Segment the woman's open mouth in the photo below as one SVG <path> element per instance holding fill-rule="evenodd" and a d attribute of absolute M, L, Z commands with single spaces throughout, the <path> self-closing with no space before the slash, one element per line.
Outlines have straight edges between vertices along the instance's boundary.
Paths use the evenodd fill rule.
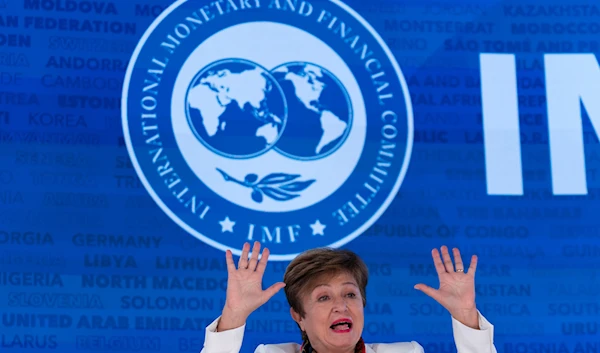
<path fill-rule="evenodd" d="M 351 331 L 352 327 L 352 320 L 347 318 L 343 318 L 345 319 L 341 319 L 334 321 L 330 327 L 334 332 L 339 333 L 346 333 Z"/>

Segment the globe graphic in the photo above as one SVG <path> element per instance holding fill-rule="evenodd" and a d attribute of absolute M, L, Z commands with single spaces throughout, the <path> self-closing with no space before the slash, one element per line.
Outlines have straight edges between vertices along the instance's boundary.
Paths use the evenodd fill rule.
<path fill-rule="evenodd" d="M 344 142 L 350 130 L 352 121 L 351 103 L 345 88 L 333 74 L 319 65 L 307 62 L 294 62 L 283 64 L 270 71 L 284 91 L 288 109 L 286 127 L 278 141 L 275 150 L 291 158 L 305 160 L 312 160 L 322 158 L 336 151 Z"/>
<path fill-rule="evenodd" d="M 207 148 L 224 157 L 241 159 L 254 157 L 264 153 L 273 147 L 280 137 L 286 125 L 287 113 L 286 101 L 282 89 L 274 78 L 267 70 L 252 62 L 239 59 L 226 59 L 212 63 L 199 71 L 191 82 L 186 95 L 187 120 L 196 136 Z"/>

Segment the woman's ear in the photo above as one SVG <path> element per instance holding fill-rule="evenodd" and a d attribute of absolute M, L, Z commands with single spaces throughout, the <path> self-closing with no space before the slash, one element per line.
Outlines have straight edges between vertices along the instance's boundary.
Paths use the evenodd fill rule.
<path fill-rule="evenodd" d="M 299 325 L 301 330 L 304 331 L 303 321 L 301 315 L 294 310 L 294 309 L 290 307 L 290 314 L 295 322 Z"/>

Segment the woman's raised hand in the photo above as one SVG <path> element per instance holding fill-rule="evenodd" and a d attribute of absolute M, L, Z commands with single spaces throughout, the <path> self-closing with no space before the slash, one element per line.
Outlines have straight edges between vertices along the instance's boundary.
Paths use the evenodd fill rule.
<path fill-rule="evenodd" d="M 440 286 L 437 290 L 424 284 L 417 284 L 414 288 L 423 292 L 435 300 L 448 310 L 453 317 L 465 325 L 479 330 L 479 317 L 475 302 L 475 286 L 474 281 L 477 264 L 477 257 L 473 254 L 468 271 L 465 270 L 459 249 L 453 248 L 454 264 L 453 264 L 447 247 L 442 245 L 441 250 L 442 257 L 437 249 L 432 249 L 432 257 L 439 278 Z"/>
<path fill-rule="evenodd" d="M 246 320 L 250 314 L 264 304 L 281 289 L 286 285 L 282 282 L 275 283 L 265 290 L 262 289 L 262 280 L 269 256 L 269 252 L 268 248 L 264 248 L 260 261 L 258 260 L 261 246 L 259 242 L 254 242 L 251 256 L 248 260 L 250 246 L 249 242 L 244 244 L 237 268 L 234 263 L 232 252 L 228 250 L 226 252 L 226 257 L 228 277 L 225 306 L 218 326 L 217 331 L 222 331 L 239 327 L 245 324 Z"/>

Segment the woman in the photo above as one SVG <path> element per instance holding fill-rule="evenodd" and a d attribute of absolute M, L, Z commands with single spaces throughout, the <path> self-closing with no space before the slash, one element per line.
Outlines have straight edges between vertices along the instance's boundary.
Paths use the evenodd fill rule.
<path fill-rule="evenodd" d="M 365 344 L 361 336 L 364 325 L 364 308 L 366 304 L 367 267 L 361 259 L 351 251 L 335 249 L 318 249 L 306 251 L 295 258 L 287 267 L 283 282 L 276 283 L 265 290 L 262 289 L 262 279 L 270 252 L 266 247 L 259 262 L 260 244 L 255 241 L 250 259 L 248 259 L 250 244 L 245 243 L 236 270 L 231 251 L 225 252 L 228 271 L 228 283 L 225 306 L 220 317 L 207 327 L 204 347 L 201 353 L 239 353 L 242 343 L 246 320 L 251 313 L 265 303 L 280 290 L 285 287 L 285 292 L 290 308 L 290 314 L 301 330 L 303 344 L 290 343 L 259 346 L 254 353 L 424 353 L 423 349 L 416 341 L 385 344 Z M 417 284 L 415 288 L 427 294 L 447 309 L 451 315 L 454 337 L 458 353 L 497 353 L 493 343 L 493 326 L 476 310 L 474 279 L 478 258 L 473 255 L 469 269 L 465 272 L 459 249 L 453 249 L 454 266 L 447 248 L 443 246 L 440 253 L 436 248 L 431 252 L 441 286 L 437 290 L 423 284 Z"/>

